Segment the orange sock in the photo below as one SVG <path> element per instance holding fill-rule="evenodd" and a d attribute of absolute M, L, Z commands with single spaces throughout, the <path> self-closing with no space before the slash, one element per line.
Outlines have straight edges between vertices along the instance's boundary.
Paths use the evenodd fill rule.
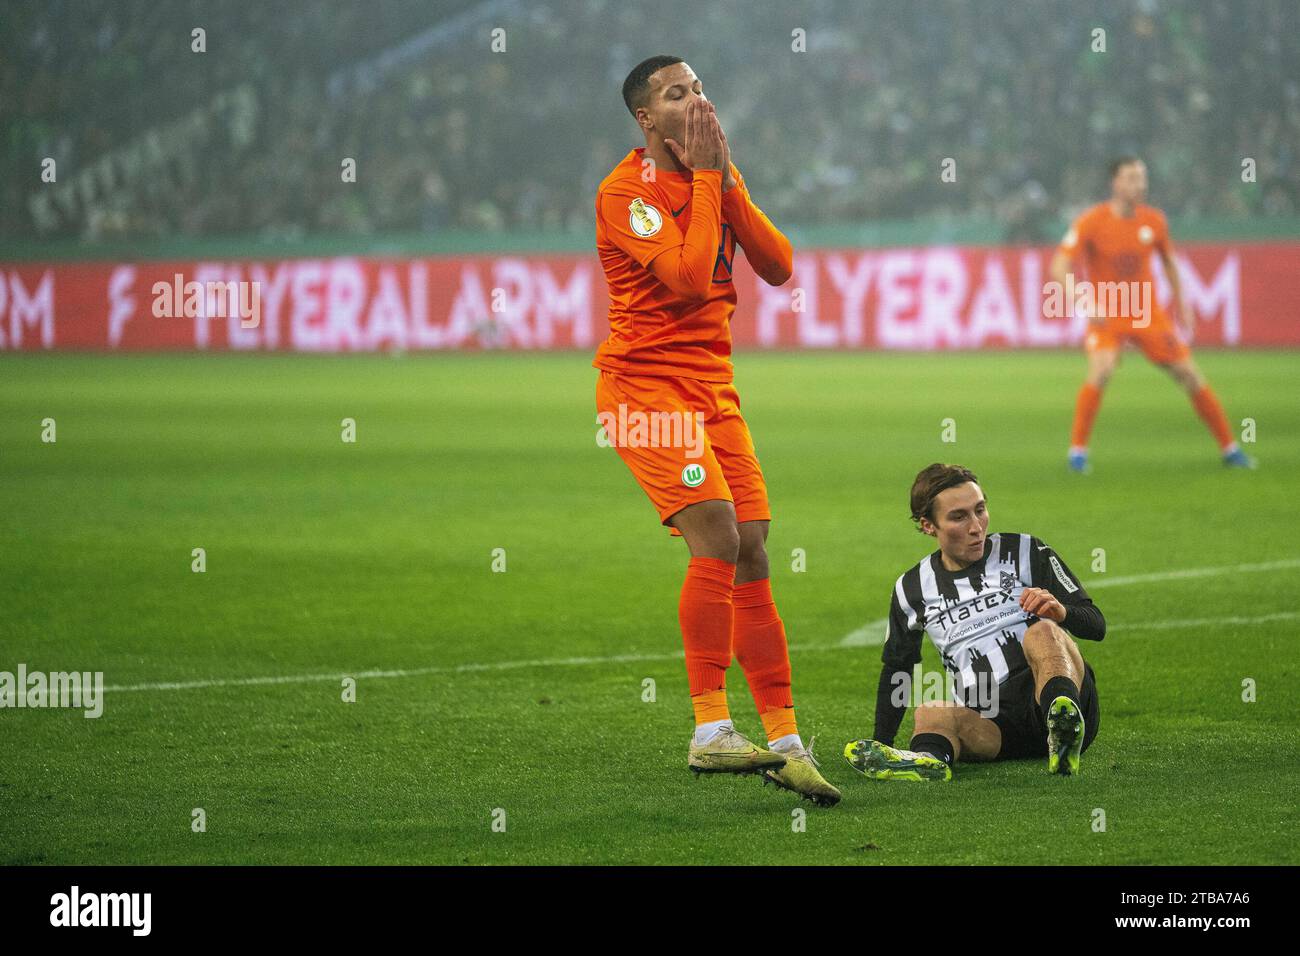
<path fill-rule="evenodd" d="M 707 723 L 728 720 L 730 716 L 725 688 L 711 691 L 704 691 L 691 697 L 696 725 Z"/>
<path fill-rule="evenodd" d="M 766 736 L 769 743 L 776 741 L 784 737 L 797 734 L 798 730 L 793 707 L 778 707 L 762 712 L 760 716 L 765 729 Z"/>
<path fill-rule="evenodd" d="M 689 688 L 698 723 L 728 718 L 725 691 L 725 673 L 731 659 L 733 615 L 732 595 L 735 565 L 720 559 L 693 557 L 689 563 L 679 602 L 679 620 L 682 632 Z"/>
<path fill-rule="evenodd" d="M 733 642 L 736 658 L 743 670 L 770 741 L 796 732 L 791 686 L 791 674 L 785 630 L 772 596 L 769 579 L 760 579 L 735 586 L 733 600 L 735 607 L 733 633 Z"/>
<path fill-rule="evenodd" d="M 1102 393 L 1100 389 L 1088 383 L 1084 383 L 1078 392 L 1070 442 L 1072 448 L 1087 448 L 1094 420 L 1099 408 Z"/>
<path fill-rule="evenodd" d="M 1221 449 L 1225 451 L 1235 443 L 1228 420 L 1213 390 L 1206 383 L 1190 398 L 1198 415 L 1207 425 Z"/>

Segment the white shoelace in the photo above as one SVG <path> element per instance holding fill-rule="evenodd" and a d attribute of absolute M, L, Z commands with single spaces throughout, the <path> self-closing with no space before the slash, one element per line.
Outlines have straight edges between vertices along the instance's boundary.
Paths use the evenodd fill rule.
<path fill-rule="evenodd" d="M 772 751 L 781 754 L 790 758 L 806 758 L 814 768 L 819 768 L 821 765 L 813 753 L 813 749 L 816 739 L 816 735 L 809 739 L 808 747 L 793 747 L 787 750 Z"/>

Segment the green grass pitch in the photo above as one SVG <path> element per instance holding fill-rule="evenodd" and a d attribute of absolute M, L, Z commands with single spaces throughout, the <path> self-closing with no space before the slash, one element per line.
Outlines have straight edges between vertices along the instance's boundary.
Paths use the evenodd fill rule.
<path fill-rule="evenodd" d="M 790 636 L 799 721 L 845 801 L 823 812 L 749 778 L 692 778 L 685 765 L 691 719 L 675 613 L 686 548 L 667 534 L 614 452 L 595 443 L 594 372 L 582 354 L 359 357 L 9 355 L 0 359 L 0 670 L 100 670 L 110 689 L 100 720 L 69 710 L 0 710 L 0 863 L 1297 864 L 1300 737 L 1296 692 L 1300 521 L 1293 510 L 1300 456 L 1295 353 L 1214 353 L 1199 357 L 1234 423 L 1256 421 L 1258 472 L 1227 472 L 1185 397 L 1137 354 L 1128 356 L 1105 398 L 1094 438 L 1094 474 L 1080 479 L 1063 467 L 1069 421 L 1083 364 L 1079 354 L 740 354 L 737 381 L 771 491 L 773 587 Z M 846 635 L 885 616 L 893 579 L 932 547 L 907 521 L 906 492 L 917 469 L 934 460 L 963 462 L 981 475 L 995 529 L 1032 532 L 1050 542 L 1085 580 L 1112 627 L 1104 643 L 1080 643 L 1098 673 L 1103 723 L 1078 779 L 1050 778 L 1039 761 L 958 766 L 951 785 L 874 784 L 856 776 L 840 754 L 845 741 L 870 734 L 880 647 L 841 645 Z M 730 696 L 738 728 L 758 738 L 762 731 L 738 666 L 731 669 Z M 1267 563 L 1272 570 L 1145 576 Z M 357 678 L 357 701 L 342 701 L 342 676 Z M 356 419 L 357 442 L 341 441 L 341 419 Z M 206 573 L 191 572 L 192 548 L 206 549 Z M 56 419 L 57 442 L 41 442 L 42 419 Z M 955 420 L 956 443 L 940 441 L 944 418 Z M 193 809 L 205 810 L 206 832 L 192 832 Z M 1094 549 L 1105 549 L 1106 571 L 1092 571 Z M 506 572 L 492 571 L 494 549 L 504 549 Z M 806 553 L 806 571 L 792 571 L 794 548 Z"/>

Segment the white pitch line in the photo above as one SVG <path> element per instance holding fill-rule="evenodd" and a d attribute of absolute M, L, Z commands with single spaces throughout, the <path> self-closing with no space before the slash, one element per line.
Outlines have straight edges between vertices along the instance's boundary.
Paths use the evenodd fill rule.
<path fill-rule="evenodd" d="M 253 677 L 245 678 L 218 678 L 189 681 L 140 683 L 132 685 L 108 685 L 104 691 L 129 692 L 164 690 L 181 690 L 304 683 L 324 681 L 340 681 L 347 676 L 356 679 L 380 679 L 419 676 L 443 673 L 449 674 L 507 670 L 534 667 L 559 666 L 571 666 L 682 659 L 685 654 L 681 651 L 674 653 L 613 655 L 609 656 L 554 658 L 467 664 L 404 669 L 370 670 L 365 671 Z"/>
<path fill-rule="evenodd" d="M 670 653 L 552 658 L 405 669 L 371 670 L 348 673 L 308 674 L 201 680 L 182 682 L 163 682 L 105 686 L 104 691 L 125 692 L 159 691 L 258 686 L 341 681 L 345 676 L 357 679 L 384 679 L 443 674 L 490 672 L 538 667 L 576 666 L 642 662 L 661 662 L 684 659 L 683 651 Z M 1119 624 L 1108 627 L 1108 631 L 1147 630 L 1162 630 L 1227 625 L 1254 624 L 1300 619 L 1300 611 L 1250 616 L 1235 616 Z M 881 645 L 884 639 L 882 635 L 853 644 L 844 643 L 795 645 L 790 647 L 791 653 L 821 652 Z"/>
<path fill-rule="evenodd" d="M 229 687 L 267 686 L 343 680 L 346 676 L 358 679 L 382 679 L 447 674 L 500 671 L 536 667 L 574 666 L 679 660 L 685 656 L 682 651 L 672 653 L 612 655 L 608 656 L 551 658 L 401 669 L 369 670 L 352 673 L 327 673 L 236 678 L 218 678 L 188 681 L 156 682 L 106 686 L 105 691 L 128 692 L 184 690 Z M 1111 578 L 1098 578 L 1086 582 L 1087 589 L 1161 581 L 1300 568 L 1300 558 L 1258 563 L 1187 569 Z M 1145 622 L 1110 626 L 1109 630 L 1157 630 L 1290 620 L 1300 617 L 1300 613 L 1282 612 L 1260 616 Z M 882 645 L 885 639 L 886 620 L 880 619 L 857 629 L 834 644 L 795 645 L 790 651 L 807 652 Z"/>
<path fill-rule="evenodd" d="M 1251 573 L 1300 568 L 1300 558 L 1266 562 L 1241 564 L 1233 566 L 1204 567 L 1109 578 L 1097 578 L 1084 582 L 1085 588 L 1089 590 L 1110 586 L 1118 586 L 1141 583 L 1220 576 L 1239 573 Z"/>
<path fill-rule="evenodd" d="M 1237 616 L 1108 624 L 1107 635 L 1119 631 L 1144 630 L 1165 630 L 1225 625 L 1248 624 L 1259 624 L 1280 621 L 1300 619 L 1300 611 L 1294 612 L 1279 612 L 1256 616 Z M 836 646 L 845 648 L 881 646 L 886 642 L 885 621 L 876 622 L 874 629 L 871 625 L 856 630 L 848 635 Z"/>
<path fill-rule="evenodd" d="M 1255 616 L 1229 616 L 1225 617 L 1141 622 L 1122 624 L 1107 628 L 1108 633 L 1113 630 L 1117 631 L 1140 630 L 1161 630 L 1226 625 L 1249 624 L 1258 624 L 1279 621 L 1300 619 L 1300 611 L 1295 612 L 1279 612 Z"/>
<path fill-rule="evenodd" d="M 841 639 L 838 646 L 845 647 L 854 647 L 877 646 L 883 645 L 887 635 L 888 619 L 879 619 L 854 630 Z"/>

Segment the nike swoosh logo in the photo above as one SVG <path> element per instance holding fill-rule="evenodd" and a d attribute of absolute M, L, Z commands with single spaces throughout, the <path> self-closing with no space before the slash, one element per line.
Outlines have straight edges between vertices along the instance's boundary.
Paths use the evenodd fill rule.
<path fill-rule="evenodd" d="M 681 214 L 681 213 L 689 203 L 689 200 L 688 203 L 683 204 L 683 206 L 676 210 L 671 213 L 674 218 Z"/>

